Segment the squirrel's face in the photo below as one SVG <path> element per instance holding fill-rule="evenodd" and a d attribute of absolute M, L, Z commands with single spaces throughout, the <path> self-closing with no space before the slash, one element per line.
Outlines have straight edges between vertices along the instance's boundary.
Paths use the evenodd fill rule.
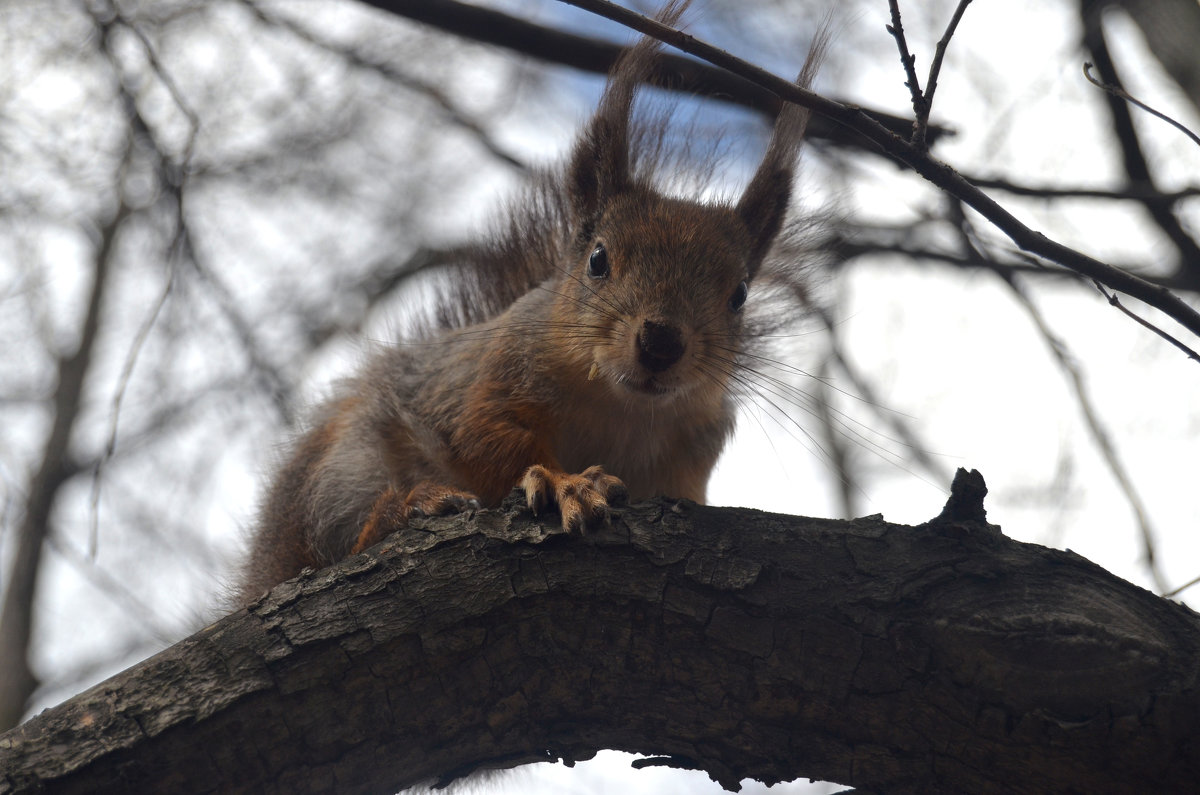
<path fill-rule="evenodd" d="M 599 381 L 620 394 L 669 400 L 685 396 L 723 398 L 741 346 L 742 316 L 750 295 L 751 237 L 734 209 L 660 197 L 646 189 L 622 193 L 608 202 L 587 239 L 580 244 L 557 290 L 556 325 L 571 342 L 570 368 L 583 370 L 590 381 Z"/>

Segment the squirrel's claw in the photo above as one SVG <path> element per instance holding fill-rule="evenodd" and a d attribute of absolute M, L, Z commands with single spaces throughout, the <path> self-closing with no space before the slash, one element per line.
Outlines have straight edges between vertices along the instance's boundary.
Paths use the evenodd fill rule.
<path fill-rule="evenodd" d="M 593 466 L 578 475 L 552 470 L 540 465 L 535 465 L 527 469 L 520 482 L 520 487 L 525 493 L 528 506 L 536 515 L 551 504 L 557 505 L 561 516 L 563 529 L 569 532 L 581 532 L 600 523 L 609 521 L 609 497 L 624 496 L 627 492 L 625 485 L 619 478 L 608 474 L 599 466 Z"/>
<path fill-rule="evenodd" d="M 469 511 L 481 507 L 478 498 L 472 493 L 429 481 L 423 481 L 410 491 L 404 501 L 410 516 L 438 516 Z"/>
<path fill-rule="evenodd" d="M 446 515 L 474 510 L 480 507 L 479 500 L 474 494 L 424 480 L 414 488 L 402 499 L 396 491 L 389 487 L 376 501 L 350 553 L 356 554 L 382 540 L 388 535 L 406 524 L 410 518 Z"/>

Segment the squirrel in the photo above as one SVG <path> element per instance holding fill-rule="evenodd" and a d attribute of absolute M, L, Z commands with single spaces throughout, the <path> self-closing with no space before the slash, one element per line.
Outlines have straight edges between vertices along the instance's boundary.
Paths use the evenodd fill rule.
<path fill-rule="evenodd" d="M 653 69 L 659 45 L 647 36 L 624 52 L 611 72 L 597 110 L 581 131 L 563 169 L 543 174 L 510 210 L 498 234 L 474 248 L 442 313 L 443 325 L 425 344 L 396 344 L 379 351 L 319 410 L 277 474 L 263 504 L 239 593 L 243 605 L 307 567 L 320 568 L 372 546 L 413 518 L 495 506 L 516 486 L 536 513 L 556 507 L 565 530 L 581 531 L 607 520 L 610 501 L 623 494 L 636 501 L 660 495 L 705 502 L 708 478 L 734 426 L 740 393 L 752 384 L 754 323 L 746 314 L 757 284 L 779 278 L 794 285 L 801 280 L 795 262 L 765 266 L 787 216 L 797 156 L 809 111 L 785 102 L 762 162 L 737 202 L 707 202 L 664 195 L 653 187 L 650 170 L 663 132 L 638 135 L 630 111 L 637 88 Z M 795 82 L 807 88 L 815 72 L 826 37 L 820 34 Z M 670 3 L 657 18 L 674 25 L 687 3 Z"/>

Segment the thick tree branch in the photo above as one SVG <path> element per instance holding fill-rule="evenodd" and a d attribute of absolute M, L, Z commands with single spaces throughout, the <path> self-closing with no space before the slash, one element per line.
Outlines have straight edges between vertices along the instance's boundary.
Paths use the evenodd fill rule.
<path fill-rule="evenodd" d="M 499 11 L 452 0 L 363 0 L 367 4 L 465 38 L 502 47 L 546 61 L 601 74 L 608 72 L 624 48 L 619 44 L 541 26 Z M 678 91 L 709 97 L 759 111 L 773 118 L 782 106 L 776 93 L 728 71 L 673 54 L 665 54 L 651 76 L 655 84 Z M 812 118 L 806 136 L 875 151 L 874 146 L 853 131 L 822 118 Z M 860 109 L 890 131 L 906 135 L 911 131 L 912 121 L 880 111 Z M 927 131 L 927 142 L 931 144 L 948 130 L 932 125 Z"/>
<path fill-rule="evenodd" d="M 1073 554 L 1010 541 L 982 520 L 982 479 L 962 476 L 942 517 L 922 527 L 895 526 L 876 518 L 837 522 L 660 501 L 619 509 L 611 527 L 584 537 L 570 536 L 516 508 L 424 521 L 333 567 L 284 583 L 260 601 L 0 738 L 0 792 L 389 792 L 419 782 L 539 760 L 588 758 L 599 747 L 640 751 L 704 770 L 731 789 L 747 776 L 768 782 L 811 776 L 885 792 L 1191 792 L 1200 773 L 1199 621 L 1194 613 L 1120 580 Z"/>

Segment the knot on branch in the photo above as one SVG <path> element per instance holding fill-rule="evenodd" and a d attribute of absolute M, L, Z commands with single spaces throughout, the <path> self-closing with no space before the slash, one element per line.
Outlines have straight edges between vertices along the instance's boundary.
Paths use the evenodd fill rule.
<path fill-rule="evenodd" d="M 987 524 L 984 498 L 988 491 L 982 474 L 976 470 L 968 471 L 959 467 L 951 485 L 951 494 L 940 514 L 927 524 L 936 526 L 963 523 Z"/>

